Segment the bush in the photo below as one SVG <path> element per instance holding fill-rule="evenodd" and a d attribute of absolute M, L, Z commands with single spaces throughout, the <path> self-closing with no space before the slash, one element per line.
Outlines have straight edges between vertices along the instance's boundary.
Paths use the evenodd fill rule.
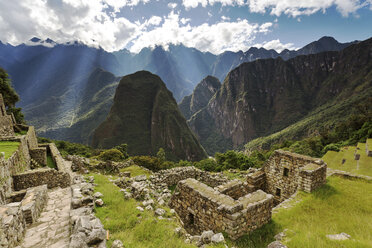
<path fill-rule="evenodd" d="M 175 164 L 172 162 L 167 161 L 162 163 L 159 158 L 150 156 L 135 156 L 131 158 L 134 162 L 136 164 L 143 167 L 153 171 L 157 171 L 174 167 Z"/>
<path fill-rule="evenodd" d="M 215 156 L 216 161 L 218 165 L 216 169 L 216 171 L 221 171 L 231 169 L 235 169 L 246 170 L 253 166 L 257 163 L 257 159 L 253 158 L 255 157 L 250 157 L 240 152 L 232 151 L 234 150 L 230 150 L 224 153 L 216 153 Z"/>
<path fill-rule="evenodd" d="M 128 145 L 126 144 L 123 144 L 116 146 L 113 148 L 118 150 L 123 154 L 124 158 L 125 159 L 126 159 L 130 156 L 129 155 L 127 151 L 128 149 Z"/>
<path fill-rule="evenodd" d="M 198 162 L 196 162 L 195 161 L 194 166 L 202 170 L 209 171 L 217 171 L 219 168 L 217 162 L 213 159 L 210 158 L 202 160 Z"/>
<path fill-rule="evenodd" d="M 108 149 L 110 150 L 106 150 L 100 153 L 97 157 L 99 160 L 108 161 L 116 161 L 116 162 L 120 161 L 124 159 L 124 155 L 117 149 Z"/>
<path fill-rule="evenodd" d="M 336 151 L 336 152 L 340 151 L 340 149 L 339 145 L 332 143 L 327 145 L 323 148 L 323 152 L 324 154 L 328 152 L 329 151 Z"/>

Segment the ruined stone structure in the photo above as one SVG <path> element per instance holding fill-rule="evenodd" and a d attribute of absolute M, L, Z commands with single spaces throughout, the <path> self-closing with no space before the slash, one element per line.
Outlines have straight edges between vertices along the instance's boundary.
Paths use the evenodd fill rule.
<path fill-rule="evenodd" d="M 0 93 L 0 137 L 9 136 L 14 136 L 14 129 L 13 127 L 15 123 L 14 117 L 12 115 L 8 115 L 6 112 L 6 110 L 5 105 L 3 99 L 3 97 Z"/>
<path fill-rule="evenodd" d="M 235 239 L 260 227 L 270 221 L 271 217 L 271 210 L 273 206 L 273 196 L 260 190 L 245 195 L 236 200 L 231 197 L 220 192 L 192 178 L 180 181 L 177 185 L 176 193 L 173 194 L 169 205 L 174 208 L 183 223 L 185 229 L 192 234 L 199 234 L 206 230 L 212 230 L 215 232 L 226 232 L 230 238 Z M 230 188 L 234 188 L 239 184 L 232 183 Z M 225 185 L 225 190 L 229 188 Z M 227 191 L 234 192 L 233 190 Z"/>
<path fill-rule="evenodd" d="M 298 190 L 303 190 L 306 192 L 311 192 L 320 186 L 326 183 L 326 177 L 327 165 L 322 160 L 285 151 L 280 150 L 276 150 L 265 164 L 262 169 L 248 175 L 247 178 L 247 182 L 256 189 L 260 189 L 274 196 L 275 202 L 278 203 L 288 198 Z"/>
<path fill-rule="evenodd" d="M 213 174 L 196 168 L 192 166 L 188 167 L 178 167 L 170 169 L 164 170 L 154 174 L 151 178 L 152 183 L 157 184 L 166 184 L 167 186 L 171 186 L 175 185 L 180 181 L 189 178 L 193 178 L 206 184 L 212 187 L 215 187 L 228 182 L 228 179 L 224 176 L 220 174 Z"/>

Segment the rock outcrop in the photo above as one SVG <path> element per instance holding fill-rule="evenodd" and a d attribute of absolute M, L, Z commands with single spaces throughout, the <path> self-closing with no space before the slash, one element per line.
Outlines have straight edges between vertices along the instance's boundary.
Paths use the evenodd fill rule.
<path fill-rule="evenodd" d="M 160 148 L 164 149 L 168 159 L 179 160 L 179 159 L 198 160 L 205 158 L 206 154 L 196 138 L 187 125 L 185 119 L 180 112 L 171 92 L 167 90 L 166 86 L 158 76 L 146 71 L 140 71 L 122 78 L 116 91 L 114 99 L 114 103 L 107 118 L 94 132 L 92 146 L 102 148 L 109 148 L 124 143 L 128 143 L 128 150 L 131 155 L 155 155 Z"/>

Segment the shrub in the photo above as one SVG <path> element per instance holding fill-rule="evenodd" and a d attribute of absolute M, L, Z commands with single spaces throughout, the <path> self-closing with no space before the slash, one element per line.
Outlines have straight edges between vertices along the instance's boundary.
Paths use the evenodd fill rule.
<path fill-rule="evenodd" d="M 174 163 L 172 162 L 167 161 L 162 163 L 159 159 L 160 158 L 149 156 L 135 156 L 131 158 L 134 162 L 136 164 L 140 166 L 144 167 L 153 171 L 158 171 L 160 170 L 172 168 L 174 165 Z"/>
<path fill-rule="evenodd" d="M 126 159 L 130 156 L 129 155 L 127 151 L 128 149 L 128 145 L 126 144 L 123 144 L 116 146 L 113 148 L 118 150 L 123 154 L 124 158 L 125 159 Z"/>
<path fill-rule="evenodd" d="M 209 171 L 218 171 L 219 169 L 217 162 L 213 159 L 210 158 L 202 160 L 198 162 L 196 162 L 195 161 L 194 166 L 202 170 Z"/>
<path fill-rule="evenodd" d="M 97 157 L 99 159 L 105 161 L 116 161 L 116 162 L 120 161 L 124 159 L 124 155 L 117 149 L 113 149 L 115 148 L 107 150 L 106 150 L 100 153 Z"/>
<path fill-rule="evenodd" d="M 329 151 L 336 151 L 336 152 L 340 151 L 340 149 L 339 145 L 332 143 L 327 145 L 323 148 L 323 152 L 324 154 L 328 152 Z"/>

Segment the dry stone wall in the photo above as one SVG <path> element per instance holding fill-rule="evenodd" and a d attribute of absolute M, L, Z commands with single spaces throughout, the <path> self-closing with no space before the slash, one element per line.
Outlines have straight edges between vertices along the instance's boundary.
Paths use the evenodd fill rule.
<path fill-rule="evenodd" d="M 35 161 L 41 165 L 45 166 L 47 163 L 47 151 L 46 147 L 37 147 L 39 148 L 34 148 L 29 150 L 31 158 L 35 160 Z"/>
<path fill-rule="evenodd" d="M 231 197 L 220 192 L 192 178 L 180 181 L 177 185 L 176 192 L 172 196 L 170 206 L 175 210 L 182 221 L 185 228 L 190 234 L 199 234 L 206 230 L 212 230 L 215 232 L 226 232 L 232 239 L 236 239 L 243 235 L 256 229 L 270 221 L 271 217 L 271 210 L 273 206 L 273 197 L 260 190 L 246 195 L 236 200 Z"/>
<path fill-rule="evenodd" d="M 245 182 L 235 179 L 224 184 L 216 187 L 217 190 L 221 193 L 229 196 L 236 200 L 246 195 L 255 191 L 254 187 Z"/>
<path fill-rule="evenodd" d="M 153 184 L 165 184 L 168 186 L 176 185 L 179 181 L 184 180 L 188 178 L 193 178 L 210 186 L 215 187 L 228 182 L 228 179 L 224 176 L 220 174 L 214 174 L 204 171 L 198 169 L 192 166 L 188 167 L 179 167 L 160 171 L 156 173 L 150 178 Z"/>
<path fill-rule="evenodd" d="M 0 93 L 0 137 L 13 136 L 14 136 L 13 120 L 11 115 L 6 114 L 6 110 L 3 99 L 3 97 Z"/>
<path fill-rule="evenodd" d="M 64 188 L 70 186 L 71 182 L 70 176 L 67 172 L 57 171 L 53 169 L 41 168 L 35 170 L 29 171 L 15 175 L 13 177 L 14 190 L 18 191 L 24 189 L 41 185 L 46 184 L 48 188 L 52 188 L 59 187 Z"/>

